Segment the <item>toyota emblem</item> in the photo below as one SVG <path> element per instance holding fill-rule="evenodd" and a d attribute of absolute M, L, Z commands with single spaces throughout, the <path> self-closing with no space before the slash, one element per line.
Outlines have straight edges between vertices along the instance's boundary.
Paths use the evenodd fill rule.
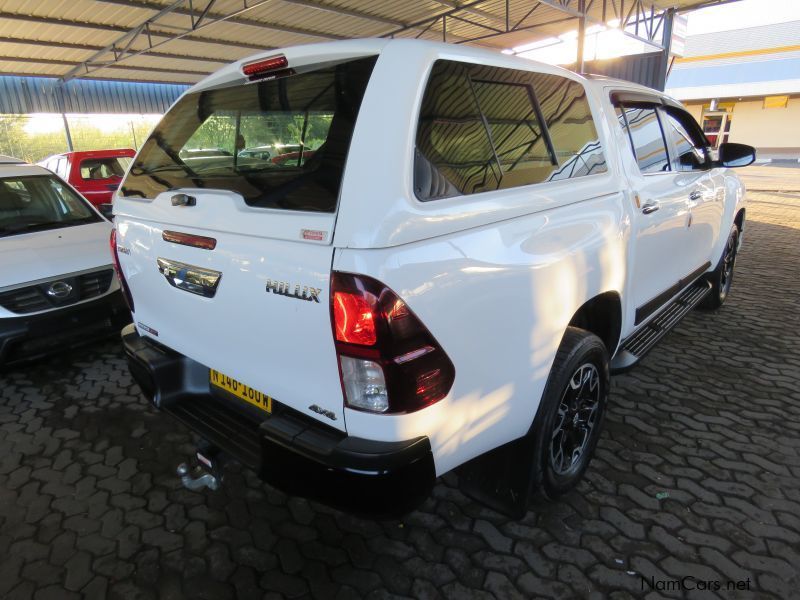
<path fill-rule="evenodd" d="M 67 283 L 63 281 L 58 281 L 51 284 L 47 290 L 47 294 L 52 297 L 58 299 L 63 299 L 67 297 L 71 294 L 73 287 Z"/>

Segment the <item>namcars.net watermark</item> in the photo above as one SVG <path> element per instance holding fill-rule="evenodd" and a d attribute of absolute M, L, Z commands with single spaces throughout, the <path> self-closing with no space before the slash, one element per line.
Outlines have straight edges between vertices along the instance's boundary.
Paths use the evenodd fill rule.
<path fill-rule="evenodd" d="M 751 590 L 751 581 L 749 577 L 741 580 L 729 580 L 725 581 L 717 580 L 706 580 L 691 576 L 687 576 L 676 579 L 658 579 L 654 577 L 641 576 L 641 589 L 651 591 L 695 591 L 693 590 L 718 592 L 723 591 L 747 591 Z"/>

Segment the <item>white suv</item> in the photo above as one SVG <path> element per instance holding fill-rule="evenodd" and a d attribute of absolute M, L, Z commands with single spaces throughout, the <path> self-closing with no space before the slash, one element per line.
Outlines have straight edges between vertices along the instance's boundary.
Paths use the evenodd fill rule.
<path fill-rule="evenodd" d="M 471 48 L 407 40 L 363 40 L 304 46 L 271 52 L 230 65 L 193 87 L 170 109 L 138 154 L 115 203 L 117 231 L 113 244 L 134 309 L 134 324 L 122 332 L 132 372 L 155 405 L 181 420 L 211 444 L 256 470 L 269 481 L 361 510 L 382 510 L 399 500 L 411 505 L 427 493 L 435 477 L 462 465 L 463 489 L 505 511 L 520 514 L 534 488 L 553 498 L 574 486 L 586 468 L 600 432 L 612 369 L 629 368 L 696 303 L 719 306 L 727 294 L 744 219 L 744 187 L 728 168 L 753 161 L 753 148 L 728 143 L 713 158 L 701 130 L 680 104 L 656 91 L 622 81 L 586 78 L 556 67 Z M 279 158 L 247 155 L 246 148 L 297 146 Z M 194 149 L 223 148 L 217 156 L 184 160 Z"/>
<path fill-rule="evenodd" d="M 108 251 L 108 237 L 111 226 L 86 200 L 65 182 L 47 170 L 7 156 L 0 156 L 0 370 L 47 354 L 81 345 L 117 331 L 130 320 L 130 314 L 124 304 Z"/>

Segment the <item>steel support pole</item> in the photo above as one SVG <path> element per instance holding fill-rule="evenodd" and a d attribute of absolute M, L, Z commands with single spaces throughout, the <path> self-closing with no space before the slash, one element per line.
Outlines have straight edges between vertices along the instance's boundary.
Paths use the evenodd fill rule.
<path fill-rule="evenodd" d="M 586 13 L 585 0 L 578 0 L 578 11 L 580 15 L 578 18 L 578 33 L 577 46 L 576 69 L 578 73 L 584 73 L 584 51 L 586 22 Z"/>
<path fill-rule="evenodd" d="M 64 85 L 62 81 L 56 88 L 56 97 L 58 106 L 62 117 L 68 150 L 70 152 L 74 151 L 73 142 L 69 125 L 65 110 L 64 91 Z"/>
<path fill-rule="evenodd" d="M 666 10 L 663 21 L 663 31 L 662 44 L 663 48 L 659 65 L 658 82 L 662 91 L 665 89 L 667 72 L 670 62 L 670 57 L 673 23 L 675 12 L 674 7 Z"/>

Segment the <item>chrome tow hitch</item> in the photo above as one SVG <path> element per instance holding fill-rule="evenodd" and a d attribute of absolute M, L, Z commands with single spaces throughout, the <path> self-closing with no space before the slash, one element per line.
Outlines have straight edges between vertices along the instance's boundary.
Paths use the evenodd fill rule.
<path fill-rule="evenodd" d="M 183 486 L 192 491 L 199 491 L 206 487 L 214 491 L 220 488 L 220 481 L 211 473 L 202 471 L 199 467 L 194 469 L 195 472 L 203 472 L 203 474 L 196 477 L 192 476 L 190 467 L 185 463 L 181 463 L 177 468 L 177 474 L 180 478 Z"/>
<path fill-rule="evenodd" d="M 181 463 L 177 468 L 177 474 L 180 478 L 183 486 L 187 489 L 193 491 L 200 491 L 206 487 L 213 491 L 219 490 L 223 477 L 223 471 L 224 457 L 218 448 L 202 440 L 195 453 L 197 461 L 193 467 L 186 463 Z"/>

